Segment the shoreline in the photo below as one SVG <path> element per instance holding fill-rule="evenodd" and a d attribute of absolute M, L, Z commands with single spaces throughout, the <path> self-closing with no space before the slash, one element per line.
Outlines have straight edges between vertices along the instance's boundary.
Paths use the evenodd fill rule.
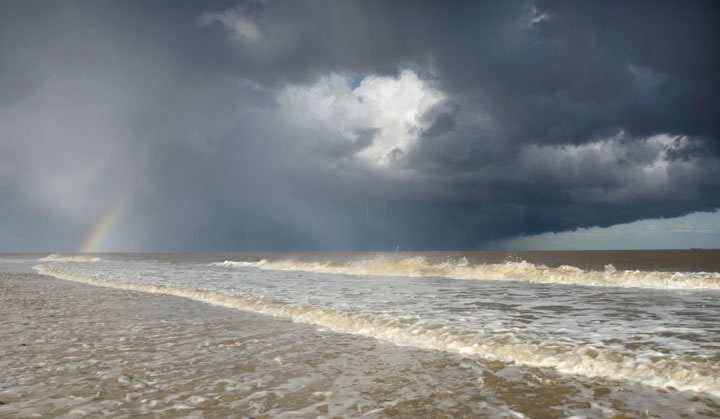
<path fill-rule="evenodd" d="M 230 406 L 235 398 L 198 396 L 192 389 L 216 381 L 198 369 L 189 366 L 212 354 L 211 349 L 201 350 L 206 337 L 232 339 L 233 326 L 269 321 L 256 315 L 194 302 L 183 298 L 96 287 L 29 273 L 0 273 L 0 310 L 3 341 L 0 345 L 5 356 L 2 365 L 6 378 L 0 390 L 0 416 L 48 416 L 100 414 L 129 415 L 150 413 L 142 401 L 155 394 L 156 407 L 162 401 L 179 414 L 194 408 L 214 408 L 214 415 L 234 414 Z M 198 328 L 207 329 L 207 337 L 187 332 Z M 171 379 L 178 371 L 188 379 L 175 380 Z"/>
<path fill-rule="evenodd" d="M 194 301 L 186 298 L 94 286 L 31 273 L 0 273 L 0 350 L 4 355 L 0 362 L 5 380 L 0 385 L 0 417 L 53 416 L 244 417 L 248 418 L 338 416 L 468 417 L 473 416 L 512 417 L 519 413 L 532 417 L 565 416 L 581 412 L 590 417 L 612 417 L 617 414 L 641 415 L 645 410 L 668 413 L 669 406 L 686 406 L 675 411 L 678 415 L 689 408 L 702 415 L 720 410 L 714 399 L 693 393 L 665 392 L 631 383 L 560 375 L 546 369 L 520 367 L 444 352 L 397 345 L 381 340 L 325 331 L 286 320 Z"/>
<path fill-rule="evenodd" d="M 399 414 L 415 416 L 449 414 L 456 416 L 472 415 L 473 409 L 466 400 L 449 403 L 441 391 L 438 401 L 444 401 L 443 407 L 426 404 L 405 403 L 402 399 L 414 395 L 433 400 L 433 395 L 444 388 L 462 387 L 473 377 L 469 368 L 465 382 L 445 384 L 454 380 L 442 373 L 428 383 L 414 383 L 401 378 L 402 372 L 423 362 L 437 363 L 442 366 L 451 355 L 412 348 L 400 348 L 390 343 L 351 335 L 330 333 L 284 319 L 216 306 L 180 297 L 145 293 L 83 284 L 31 273 L 0 273 L 0 335 L 7 337 L 0 344 L 0 352 L 6 354 L 0 362 L 5 380 L 0 385 L 0 417 L 62 416 L 221 417 L 252 417 L 256 419 L 275 417 L 349 416 Z M 368 371 L 368 366 L 385 365 L 386 371 L 380 373 Z"/>

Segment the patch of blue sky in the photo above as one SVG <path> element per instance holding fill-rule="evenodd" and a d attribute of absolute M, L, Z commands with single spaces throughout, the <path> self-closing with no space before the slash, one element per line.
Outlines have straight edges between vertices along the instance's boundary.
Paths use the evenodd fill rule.
<path fill-rule="evenodd" d="M 365 77 L 365 75 L 357 73 L 346 73 L 345 76 L 346 81 L 349 87 L 353 90 L 360 86 Z"/>
<path fill-rule="evenodd" d="M 720 248 L 720 211 L 713 212 L 698 212 L 675 218 L 644 220 L 602 228 L 598 227 L 578 229 L 570 232 L 550 233 L 512 238 L 495 242 L 494 247 L 500 250 L 597 250 L 614 249 L 621 250 L 644 249 L 677 249 L 698 248 L 713 249 Z"/>

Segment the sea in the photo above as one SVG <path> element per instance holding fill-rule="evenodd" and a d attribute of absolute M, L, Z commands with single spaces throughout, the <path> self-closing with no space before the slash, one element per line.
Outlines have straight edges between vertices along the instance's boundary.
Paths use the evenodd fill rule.
<path fill-rule="evenodd" d="M 104 294 L 122 290 L 126 302 L 140 298 L 165 320 L 152 333 L 177 327 L 194 345 L 155 342 L 149 333 L 141 345 L 120 354 L 126 367 L 142 359 L 142 372 L 133 373 L 138 386 L 117 398 L 134 403 L 126 415 L 214 417 L 234 412 L 239 417 L 677 417 L 720 417 L 720 250 L 695 249 L 650 251 L 454 252 L 318 253 L 57 254 L 0 256 L 0 272 L 30 272 L 96 289 L 91 306 Z M 111 338 L 93 346 L 96 355 L 127 343 L 129 326 L 122 330 L 105 329 Z M 215 328 L 197 319 L 188 305 L 216 310 Z M 121 405 L 106 404 L 102 414 L 114 414 Z M 128 308 L 126 315 L 140 321 L 137 309 Z M 185 369 L 203 372 L 189 381 Z M 114 307 L 112 317 L 124 316 L 123 307 Z M 186 362 L 162 363 L 162 359 L 190 359 Z M 55 351 L 64 351 L 60 338 Z M 13 391 L 7 382 L 2 391 Z"/>

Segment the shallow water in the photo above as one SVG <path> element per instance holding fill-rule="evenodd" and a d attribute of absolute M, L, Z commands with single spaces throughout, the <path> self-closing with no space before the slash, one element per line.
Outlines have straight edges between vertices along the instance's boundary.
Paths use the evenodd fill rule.
<path fill-rule="evenodd" d="M 717 289 L 717 273 L 652 271 L 626 272 L 611 265 L 595 271 L 566 266 L 517 261 L 477 263 L 462 255 L 328 255 L 166 255 L 53 256 L 34 262 L 36 271 L 62 279 L 120 289 L 175 296 L 225 307 L 216 309 L 249 319 L 224 334 L 231 355 L 247 359 L 248 380 L 268 383 L 259 393 L 246 386 L 221 386 L 206 395 L 192 393 L 204 399 L 187 409 L 210 415 L 209 404 L 230 393 L 240 398 L 233 408 L 246 415 L 299 413 L 306 415 L 384 416 L 393 414 L 521 416 L 576 416 L 611 417 L 618 413 L 655 414 L 664 417 L 717 415 L 720 392 L 720 295 Z M 220 347 L 223 340 L 199 325 L 205 323 L 198 311 L 178 312 L 165 302 L 152 308 L 158 317 L 173 316 L 156 330 L 177 329 L 176 336 L 211 342 L 209 347 Z M 169 353 L 206 363 L 201 381 L 207 381 L 218 357 L 210 360 L 199 345 L 180 354 L 174 346 Z M 126 363 L 131 364 L 164 344 L 145 338 L 145 349 L 136 349 Z M 247 352 L 250 339 L 271 352 Z M 84 314 L 87 322 L 100 321 L 101 313 Z M 184 375 L 180 363 L 164 368 Z M 88 287 L 100 295 L 119 292 Z M 123 317 L 124 307 L 115 307 L 113 315 Z M 111 347 L 112 337 L 96 348 Z M 293 391 L 283 390 L 290 379 Z M 160 411 L 148 406 L 144 413 Z"/>

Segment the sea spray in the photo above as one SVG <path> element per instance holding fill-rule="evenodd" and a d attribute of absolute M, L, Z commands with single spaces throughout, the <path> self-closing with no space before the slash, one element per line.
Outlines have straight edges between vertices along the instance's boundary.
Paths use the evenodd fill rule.
<path fill-rule="evenodd" d="M 347 262 L 333 262 L 282 260 L 269 261 L 265 259 L 253 262 L 243 261 L 227 261 L 212 264 L 230 268 L 256 268 L 268 270 L 315 272 L 315 273 L 374 276 L 434 277 L 469 280 L 479 280 L 514 281 L 536 283 L 552 283 L 591 286 L 630 287 L 656 289 L 720 289 L 720 273 L 694 272 L 670 272 L 629 270 L 619 271 L 612 265 L 607 265 L 603 271 L 584 270 L 570 265 L 562 265 L 553 267 L 521 261 L 512 261 L 495 264 L 470 264 L 466 258 L 445 261 L 440 263 L 432 263 L 420 256 L 406 258 L 378 257 Z"/>

